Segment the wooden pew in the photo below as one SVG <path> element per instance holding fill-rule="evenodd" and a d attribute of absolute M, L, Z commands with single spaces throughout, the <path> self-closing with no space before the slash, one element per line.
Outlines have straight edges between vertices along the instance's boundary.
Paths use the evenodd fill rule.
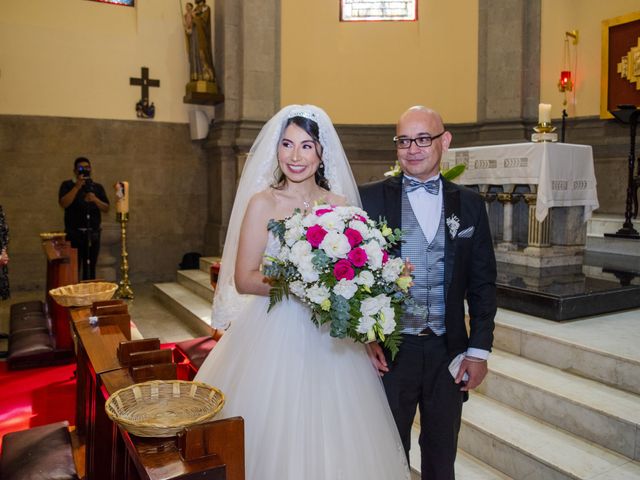
<path fill-rule="evenodd" d="M 171 379 L 176 377 L 176 365 L 165 361 L 171 358 L 171 350 L 159 350 L 159 340 L 126 341 L 124 335 L 116 325 L 90 325 L 88 318 L 93 311 L 88 308 L 73 309 L 71 315 L 78 346 L 78 402 L 77 419 L 78 431 L 83 430 L 78 437 L 85 442 L 85 471 L 87 480 L 101 479 L 120 480 L 162 480 L 181 479 L 244 480 L 244 432 L 242 418 L 231 422 L 215 423 L 205 436 L 219 435 L 230 431 L 235 432 L 229 437 L 229 444 L 226 449 L 208 440 L 206 451 L 193 447 L 189 440 L 182 441 L 185 458 L 181 457 L 176 438 L 160 439 L 134 437 L 115 425 L 107 416 L 104 407 L 107 398 L 117 390 L 133 384 L 136 380 L 159 379 Z M 187 438 L 202 438 L 203 433 L 198 433 Z M 219 451 L 211 453 L 211 447 Z M 238 452 L 242 453 L 240 461 Z"/>

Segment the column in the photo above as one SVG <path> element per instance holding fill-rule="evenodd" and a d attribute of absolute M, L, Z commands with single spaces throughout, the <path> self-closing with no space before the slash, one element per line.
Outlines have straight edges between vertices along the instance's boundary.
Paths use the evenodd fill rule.
<path fill-rule="evenodd" d="M 528 193 L 523 195 L 526 203 L 527 203 L 529 216 L 528 221 L 528 247 L 550 247 L 550 215 L 547 215 L 543 222 L 539 222 L 536 218 L 536 205 L 537 193 Z"/>
<path fill-rule="evenodd" d="M 504 185 L 505 191 L 497 194 L 498 201 L 503 204 L 503 235 L 502 242 L 498 244 L 498 249 L 502 251 L 509 251 L 516 250 L 517 246 L 513 242 L 513 204 L 519 201 L 519 195 L 514 195 L 513 190 L 514 185 Z"/>

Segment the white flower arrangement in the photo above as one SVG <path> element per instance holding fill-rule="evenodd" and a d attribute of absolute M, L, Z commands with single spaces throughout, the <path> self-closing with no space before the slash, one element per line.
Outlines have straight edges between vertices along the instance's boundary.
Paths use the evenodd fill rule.
<path fill-rule="evenodd" d="M 330 335 L 340 338 L 348 337 L 363 343 L 379 340 L 396 356 L 400 339 L 398 319 L 410 298 L 408 292 L 412 277 L 404 274 L 404 264 L 401 258 L 390 257 L 387 250 L 400 240 L 401 230 L 392 231 L 385 223 L 372 221 L 363 210 L 357 207 L 317 205 L 307 215 L 297 210 L 292 216 L 280 221 L 270 220 L 268 228 L 281 242 L 280 252 L 272 257 L 268 257 L 263 272 L 270 280 L 272 287 L 270 294 L 270 308 L 291 293 L 310 306 L 312 313 L 312 320 L 316 325 L 331 324 Z"/>

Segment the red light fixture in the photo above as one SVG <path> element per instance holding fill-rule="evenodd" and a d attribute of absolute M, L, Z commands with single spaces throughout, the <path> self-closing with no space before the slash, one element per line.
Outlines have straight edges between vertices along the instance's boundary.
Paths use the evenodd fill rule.
<path fill-rule="evenodd" d="M 567 70 L 560 71 L 560 78 L 558 83 L 558 87 L 560 92 L 572 91 L 573 87 L 573 83 L 571 77 L 571 71 Z"/>

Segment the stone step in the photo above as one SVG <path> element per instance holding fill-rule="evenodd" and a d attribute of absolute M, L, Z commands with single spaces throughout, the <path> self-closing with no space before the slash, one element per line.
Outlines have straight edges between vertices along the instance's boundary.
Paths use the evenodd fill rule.
<path fill-rule="evenodd" d="M 480 393 L 518 410 L 635 460 L 640 460 L 640 396 L 604 385 L 598 382 L 581 377 L 505 352 L 495 350 L 492 354 L 489 363 L 489 373 L 478 389 Z"/>
<path fill-rule="evenodd" d="M 487 464 L 516 479 L 538 480 L 561 479 L 596 479 L 627 480 L 640 478 L 640 464 L 616 453 L 553 427 L 474 391 L 464 407 L 459 443 L 460 448 Z"/>
<path fill-rule="evenodd" d="M 201 271 L 205 272 L 208 276 L 210 273 L 210 268 L 213 263 L 218 262 L 220 261 L 220 257 L 217 257 L 214 256 L 210 257 L 200 257 L 199 263 L 199 267 Z"/>
<path fill-rule="evenodd" d="M 210 275 L 200 270 L 179 270 L 177 273 L 177 282 L 194 293 L 211 303 L 213 301 L 214 291 L 210 283 Z"/>
<path fill-rule="evenodd" d="M 587 235 L 592 236 L 603 237 L 604 233 L 614 233 L 621 228 L 625 220 L 623 215 L 619 215 L 594 214 L 587 222 Z"/>
<path fill-rule="evenodd" d="M 510 480 L 510 477 L 498 471 L 469 454 L 459 449 L 456 456 L 455 471 L 457 480 Z M 412 431 L 412 447 L 410 451 L 410 460 L 413 479 L 420 479 L 421 468 L 420 463 L 420 450 L 418 442 L 419 434 L 419 428 L 414 424 Z"/>
<path fill-rule="evenodd" d="M 154 284 L 154 292 L 160 301 L 177 316 L 192 330 L 199 336 L 206 336 L 211 334 L 210 325 L 211 303 L 178 283 L 173 282 L 171 283 L 160 283 Z"/>
<path fill-rule="evenodd" d="M 555 322 L 500 308 L 496 316 L 496 324 L 494 344 L 495 348 L 592 379 L 635 394 L 640 394 L 640 348 L 640 329 L 637 322 L 640 314 L 640 310 L 636 309 L 595 316 L 572 321 Z"/>

